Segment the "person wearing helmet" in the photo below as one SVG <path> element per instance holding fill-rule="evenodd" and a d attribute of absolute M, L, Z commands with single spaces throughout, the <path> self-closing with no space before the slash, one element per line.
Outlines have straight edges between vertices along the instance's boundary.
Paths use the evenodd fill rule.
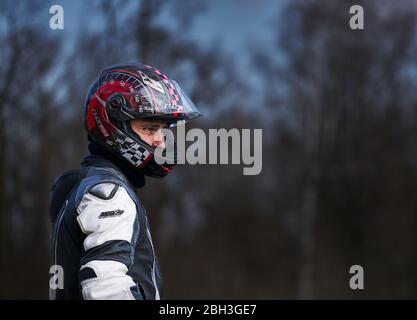
<path fill-rule="evenodd" d="M 198 110 L 176 81 L 170 79 L 158 69 L 142 64 L 127 64 L 108 67 L 103 70 L 88 92 L 85 104 L 85 126 L 88 136 L 90 154 L 84 158 L 79 169 L 66 172 L 55 181 L 50 197 L 49 213 L 52 225 L 50 240 L 50 270 L 61 270 L 62 276 L 50 278 L 49 299 L 162 299 L 162 280 L 146 212 L 135 190 L 145 185 L 145 176 L 162 178 L 171 172 L 175 164 L 176 153 L 169 155 L 174 160 L 163 163 L 157 160 L 157 150 L 165 151 L 164 129 L 193 119 L 201 115 Z"/>

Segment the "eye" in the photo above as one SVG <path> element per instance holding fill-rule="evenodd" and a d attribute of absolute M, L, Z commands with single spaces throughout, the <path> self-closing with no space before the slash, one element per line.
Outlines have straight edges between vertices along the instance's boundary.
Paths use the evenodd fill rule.
<path fill-rule="evenodd" d="M 151 135 L 155 133 L 158 129 L 154 127 L 144 127 L 143 130 L 145 134 L 147 134 Z"/>

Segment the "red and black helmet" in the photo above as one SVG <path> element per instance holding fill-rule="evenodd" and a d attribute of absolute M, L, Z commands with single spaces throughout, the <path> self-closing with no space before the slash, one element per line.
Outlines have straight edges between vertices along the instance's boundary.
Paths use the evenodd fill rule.
<path fill-rule="evenodd" d="M 177 82 L 170 79 L 158 69 L 143 64 L 135 63 L 134 64 L 116 65 L 104 69 L 97 80 L 92 85 L 88 93 L 85 104 L 85 126 L 89 136 L 93 141 L 104 147 L 112 153 L 124 159 L 147 175 L 159 177 L 163 177 L 171 171 L 173 164 L 158 164 L 154 158 L 155 148 L 145 142 L 131 129 L 130 121 L 134 119 L 152 119 L 165 121 L 169 126 L 173 126 L 180 122 L 188 121 L 201 115 L 196 107 Z"/>

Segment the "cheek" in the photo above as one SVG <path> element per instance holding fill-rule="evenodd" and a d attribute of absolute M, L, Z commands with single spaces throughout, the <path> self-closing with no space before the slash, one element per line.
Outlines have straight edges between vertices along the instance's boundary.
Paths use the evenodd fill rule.
<path fill-rule="evenodd" d="M 145 142 L 150 145 L 152 145 L 152 144 L 154 140 L 152 135 L 140 134 L 141 139 Z"/>

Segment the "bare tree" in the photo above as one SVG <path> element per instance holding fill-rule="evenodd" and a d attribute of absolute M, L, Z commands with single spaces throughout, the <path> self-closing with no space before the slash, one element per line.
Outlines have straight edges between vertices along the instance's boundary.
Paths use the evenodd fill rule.
<path fill-rule="evenodd" d="M 375 262 L 369 259 L 367 253 L 373 242 L 370 231 L 377 222 L 371 218 L 375 209 L 369 200 L 372 194 L 387 194 L 386 199 L 392 197 L 388 187 L 384 190 L 374 190 L 372 174 L 383 168 L 368 161 L 379 154 L 379 163 L 383 163 L 392 146 L 386 145 L 381 132 L 405 137 L 407 131 L 401 115 L 410 104 L 403 99 L 410 96 L 410 79 L 414 84 L 416 78 L 404 77 L 404 70 L 415 64 L 410 54 L 415 51 L 415 8 L 410 1 L 403 1 L 395 5 L 389 2 L 380 2 L 377 7 L 372 1 L 361 1 L 365 11 L 366 27 L 360 32 L 349 30 L 349 8 L 354 2 L 314 1 L 294 1 L 283 11 L 280 21 L 280 31 L 277 37 L 277 51 L 279 59 L 267 57 L 262 52 L 255 55 L 256 59 L 262 63 L 266 81 L 276 84 L 276 90 L 269 90 L 266 99 L 268 104 L 284 108 L 287 113 L 278 113 L 276 119 L 284 127 L 299 141 L 301 155 L 294 163 L 302 173 L 301 180 L 296 181 L 300 191 L 297 221 L 299 228 L 300 257 L 299 266 L 299 298 L 328 297 L 331 292 L 340 292 L 341 286 L 345 295 L 352 294 L 345 281 L 349 265 L 356 261 L 367 262 L 371 268 Z M 398 159 L 397 166 L 404 168 L 406 162 Z M 399 130 L 395 133 L 390 131 L 389 126 L 394 126 Z M 381 268 L 378 274 L 383 274 L 385 269 Z"/>

